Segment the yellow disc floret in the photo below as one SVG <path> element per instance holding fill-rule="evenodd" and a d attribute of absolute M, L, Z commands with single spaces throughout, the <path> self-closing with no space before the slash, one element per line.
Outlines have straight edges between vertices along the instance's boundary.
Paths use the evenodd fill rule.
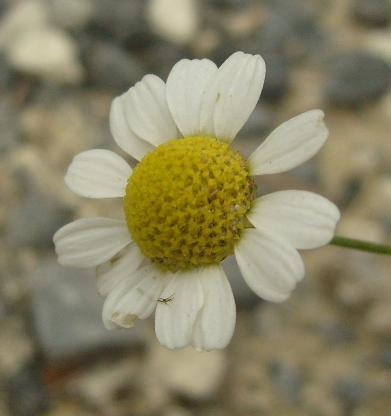
<path fill-rule="evenodd" d="M 133 239 L 139 246 L 144 255 L 163 268 L 173 271 L 220 262 L 233 252 L 234 245 L 247 223 L 245 215 L 250 208 L 254 195 L 254 186 L 243 157 L 226 143 L 209 136 L 194 136 L 181 139 L 175 139 L 159 146 L 138 164 L 128 182 L 124 202 L 124 208 L 128 227 Z"/>

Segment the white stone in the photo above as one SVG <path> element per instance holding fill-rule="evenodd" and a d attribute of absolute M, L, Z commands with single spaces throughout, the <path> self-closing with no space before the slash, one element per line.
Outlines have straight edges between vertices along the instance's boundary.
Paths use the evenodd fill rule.
<path fill-rule="evenodd" d="M 166 39 L 179 44 L 183 44 L 191 41 L 197 32 L 199 19 L 197 5 L 194 0 L 150 0 L 147 10 L 147 18 L 155 31 Z"/>
<path fill-rule="evenodd" d="M 179 350 L 169 350 L 159 346 L 152 350 L 147 369 L 148 374 L 154 378 L 149 377 L 150 382 L 153 380 L 155 386 L 164 390 L 178 394 L 193 400 L 206 400 L 214 397 L 223 380 L 226 373 L 227 363 L 225 351 L 198 352 L 191 348 Z"/>
<path fill-rule="evenodd" d="M 27 30 L 35 30 L 46 26 L 48 22 L 48 16 L 46 8 L 40 0 L 26 0 L 21 2 L 15 2 L 13 7 L 9 8 L 7 13 L 2 17 L 0 28 L 0 49 L 9 48 L 9 44 L 16 40 L 20 36 L 22 36 Z"/>
<path fill-rule="evenodd" d="M 66 33 L 59 30 L 48 27 L 34 30 L 26 30 L 15 39 L 13 43 L 8 49 L 7 54 L 9 62 L 18 70 L 34 75 L 44 80 L 53 82 L 74 84 L 80 82 L 83 76 L 83 69 L 77 57 L 78 53 L 75 42 Z"/>
<path fill-rule="evenodd" d="M 82 27 L 89 22 L 93 15 L 94 10 L 92 5 L 91 0 L 48 0 L 48 5 L 50 12 L 51 18 L 57 23 L 61 26 L 68 29 L 77 29 Z"/>
<path fill-rule="evenodd" d="M 384 302 L 380 302 L 371 307 L 365 319 L 365 324 L 368 330 L 377 335 L 382 336 L 387 336 L 391 334 L 391 305 L 388 299 L 383 301 Z"/>

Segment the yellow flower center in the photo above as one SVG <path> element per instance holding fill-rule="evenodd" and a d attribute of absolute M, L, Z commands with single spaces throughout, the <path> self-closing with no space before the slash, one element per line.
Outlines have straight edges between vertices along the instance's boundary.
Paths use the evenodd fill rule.
<path fill-rule="evenodd" d="M 172 271 L 216 263 L 233 253 L 234 245 L 247 223 L 245 215 L 250 208 L 254 195 L 254 186 L 243 157 L 226 143 L 210 136 L 193 136 L 180 139 L 175 139 L 161 145 L 148 155 L 138 164 L 128 182 L 124 199 L 124 209 L 128 226 L 133 239 L 139 246 L 144 255 L 163 268 Z"/>

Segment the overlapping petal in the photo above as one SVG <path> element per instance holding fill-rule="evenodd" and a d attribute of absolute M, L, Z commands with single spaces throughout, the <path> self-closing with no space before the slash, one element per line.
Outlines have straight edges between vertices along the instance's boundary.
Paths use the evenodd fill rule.
<path fill-rule="evenodd" d="M 124 96 L 119 96 L 113 100 L 110 111 L 110 129 L 113 137 L 118 146 L 137 160 L 141 160 L 146 154 L 154 150 L 155 147 L 150 143 L 142 139 L 135 134 L 130 127 L 127 118 L 124 102 Z"/>
<path fill-rule="evenodd" d="M 129 243 L 131 240 L 127 227 L 124 221 L 99 217 L 90 217 L 77 220 L 64 226 L 56 232 L 53 238 L 59 263 L 65 266 L 71 266 L 83 268 L 93 267 L 103 263 L 110 259 Z"/>
<path fill-rule="evenodd" d="M 281 302 L 287 298 L 296 285 L 296 283 L 304 277 L 304 266 L 300 255 L 290 244 L 281 238 L 275 236 L 264 230 L 258 229 L 248 229 L 243 234 L 240 241 L 235 248 L 235 253 L 238 264 L 245 281 L 256 294 L 266 300 L 277 302 Z"/>
<path fill-rule="evenodd" d="M 253 206 L 250 212 L 247 216 L 250 221 L 255 227 L 259 227 L 281 236 L 289 242 L 296 248 L 301 249 L 309 249 L 319 247 L 328 243 L 333 237 L 337 221 L 339 220 L 340 214 L 338 208 L 331 202 L 325 198 L 312 192 L 291 190 L 292 191 L 280 191 L 263 196 L 254 201 Z"/>
<path fill-rule="evenodd" d="M 124 280 L 134 279 L 135 275 L 134 273 L 139 267 L 145 258 L 138 247 L 136 243 L 130 243 L 129 245 L 118 259 L 113 263 L 109 262 L 97 268 L 97 284 L 98 292 L 103 296 L 107 296 L 118 284 Z"/>
<path fill-rule="evenodd" d="M 179 137 L 178 130 L 169 110 L 166 98 L 166 88 L 165 84 L 161 79 L 154 75 L 146 75 L 143 79 L 125 93 L 118 97 L 113 101 L 110 115 L 110 125 L 113 136 L 118 145 L 134 157 L 139 160 L 147 153 L 154 149 L 154 147 L 171 139 Z"/>
<path fill-rule="evenodd" d="M 160 78 L 154 75 L 145 75 L 141 81 L 137 83 L 123 95 L 123 102 L 127 119 L 132 130 L 142 139 L 149 142 L 154 145 L 157 146 L 171 139 L 179 137 L 178 130 L 169 110 L 166 98 L 166 85 Z"/>
<path fill-rule="evenodd" d="M 184 347 L 190 344 L 194 324 L 198 314 L 204 303 L 204 295 L 200 280 L 200 275 L 203 270 L 198 268 L 186 271 L 177 272 L 168 284 L 160 297 L 171 299 L 168 303 L 159 302 L 156 309 L 155 322 L 155 327 L 157 338 L 161 344 L 171 349 Z"/>
<path fill-rule="evenodd" d="M 138 270 L 135 274 L 135 279 L 122 280 L 109 294 L 106 299 L 103 307 L 102 318 L 105 325 L 109 330 L 118 327 L 131 328 L 137 319 L 146 319 L 152 314 L 163 289 L 169 278 L 161 271 L 153 265 L 148 265 Z"/>
<path fill-rule="evenodd" d="M 321 110 L 311 110 L 295 117 L 285 122 L 275 129 L 253 153 L 249 158 L 249 163 L 251 174 L 256 175 L 278 173 L 287 171 L 297 166 L 306 161 L 316 154 L 326 141 L 328 134 L 328 130 L 323 122 L 324 114 Z"/>
<path fill-rule="evenodd" d="M 264 60 L 258 55 L 252 55 L 241 52 L 236 52 L 227 59 L 221 66 L 211 80 L 206 90 L 203 101 L 201 116 L 201 126 L 205 129 L 208 134 L 215 135 L 219 140 L 232 141 L 249 117 L 254 109 L 259 99 L 263 86 L 266 72 Z M 209 127 L 213 125 L 213 130 Z"/>
<path fill-rule="evenodd" d="M 194 326 L 192 338 L 192 345 L 199 350 L 212 350 L 225 348 L 231 340 L 234 331 L 236 320 L 236 308 L 232 290 L 223 269 L 220 265 L 211 265 L 202 269 L 199 278 L 202 286 L 204 301 L 204 305 L 198 316 Z"/>
<path fill-rule="evenodd" d="M 196 60 L 183 59 L 176 64 L 172 69 L 168 77 L 166 89 L 167 91 L 167 100 L 170 110 L 177 125 L 184 136 L 190 136 L 202 134 L 207 134 L 211 132 L 211 126 L 202 126 L 201 117 L 205 95 L 210 81 L 217 71 L 216 65 L 208 59 Z"/>
<path fill-rule="evenodd" d="M 65 177 L 65 182 L 72 191 L 82 196 L 93 198 L 103 198 L 122 197 L 125 193 L 126 183 L 132 172 L 132 170 L 126 161 L 118 155 L 108 150 L 100 149 L 93 149 L 78 154 L 74 158 L 69 167 Z"/>

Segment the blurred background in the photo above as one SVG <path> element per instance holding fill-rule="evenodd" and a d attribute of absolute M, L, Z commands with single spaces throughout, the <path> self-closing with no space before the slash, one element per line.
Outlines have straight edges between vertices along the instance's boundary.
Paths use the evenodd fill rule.
<path fill-rule="evenodd" d="M 94 271 L 60 268 L 53 251 L 52 235 L 62 224 L 87 215 L 122 216 L 119 201 L 95 201 L 77 197 L 66 189 L 62 176 L 75 153 L 95 147 L 117 150 L 108 130 L 108 110 L 113 97 L 125 91 L 148 72 L 166 78 L 172 65 L 182 57 L 208 57 L 220 65 L 235 50 L 263 54 L 267 67 L 266 83 L 259 104 L 234 145 L 247 155 L 278 123 L 308 109 L 323 108 L 330 131 L 329 142 L 315 158 L 290 173 L 265 177 L 258 181 L 258 194 L 289 188 L 317 191 L 335 202 L 343 212 L 338 234 L 391 243 L 391 94 L 389 90 L 391 54 L 391 3 L 385 0 L 0 0 L 0 271 L 0 416 L 154 416 L 228 415 L 391 416 L 391 259 L 332 247 L 305 252 L 306 278 L 284 304 L 265 303 L 251 294 L 240 277 L 235 262 L 228 259 L 225 265 L 236 295 L 238 312 L 237 326 L 231 345 L 224 351 L 197 353 L 192 350 L 169 351 L 159 346 L 155 338 L 152 318 L 129 331 L 106 332 L 100 318 L 102 301 L 96 293 Z"/>

